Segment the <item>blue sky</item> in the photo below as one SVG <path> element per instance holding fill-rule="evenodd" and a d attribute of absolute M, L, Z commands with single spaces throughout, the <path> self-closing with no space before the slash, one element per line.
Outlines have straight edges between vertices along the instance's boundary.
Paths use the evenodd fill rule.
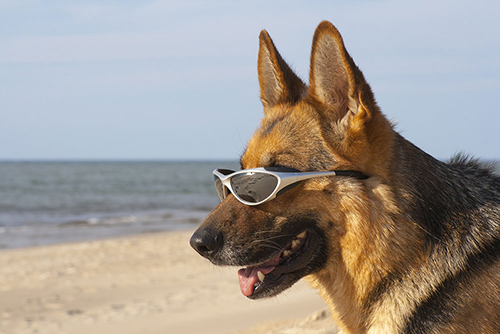
<path fill-rule="evenodd" d="M 416 145 L 438 158 L 446 158 L 458 152 L 464 152 L 485 159 L 500 159 L 500 1 L 486 1 L 438 0 L 408 1 L 387 0 L 371 1 L 192 1 L 62 1 L 0 0 L 0 159 L 238 159 L 262 116 L 256 68 L 259 32 L 264 28 L 268 31 L 283 56 L 302 78 L 307 79 L 312 35 L 321 20 L 330 20 L 340 30 L 350 53 L 367 78 L 384 113 L 397 123 L 397 130 Z"/>

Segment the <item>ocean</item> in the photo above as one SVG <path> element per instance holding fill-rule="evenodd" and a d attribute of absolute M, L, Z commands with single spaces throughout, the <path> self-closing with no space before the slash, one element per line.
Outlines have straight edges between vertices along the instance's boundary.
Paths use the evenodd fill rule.
<path fill-rule="evenodd" d="M 213 183 L 212 170 L 218 168 L 239 169 L 238 161 L 184 162 L 45 162 L 0 162 L 0 249 L 5 249 L 89 240 L 135 234 L 191 228 L 196 227 L 219 202 Z M 500 162 L 495 162 L 495 168 L 500 174 Z"/>
<path fill-rule="evenodd" d="M 190 228 L 196 227 L 219 202 L 213 183 L 212 171 L 216 168 L 238 169 L 240 163 L 224 161 L 200 162 L 142 162 L 0 162 L 0 249 L 5 249 L 61 243 L 171 230 Z"/>

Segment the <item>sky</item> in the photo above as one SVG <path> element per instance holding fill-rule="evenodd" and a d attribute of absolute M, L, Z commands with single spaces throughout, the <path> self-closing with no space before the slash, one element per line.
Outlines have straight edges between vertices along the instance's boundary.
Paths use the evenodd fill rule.
<path fill-rule="evenodd" d="M 483 159 L 500 159 L 500 0 L 429 0 L 415 1 L 381 0 L 321 1 L 267 0 L 245 1 L 220 0 L 136 1 L 72 1 L 0 0 L 0 160 L 151 160 L 199 160 L 238 159 L 259 123 L 262 113 L 256 69 L 259 33 L 263 28 L 269 32 L 282 56 L 303 79 L 307 79 L 312 38 L 316 26 L 323 20 L 331 21 L 342 34 L 348 51 L 364 73 L 384 114 L 396 124 L 397 132 L 436 158 L 444 159 L 461 152 Z"/>

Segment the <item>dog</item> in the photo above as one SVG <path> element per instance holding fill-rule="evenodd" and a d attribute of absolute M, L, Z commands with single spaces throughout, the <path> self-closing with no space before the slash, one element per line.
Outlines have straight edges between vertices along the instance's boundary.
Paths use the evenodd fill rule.
<path fill-rule="evenodd" d="M 215 265 L 244 267 L 238 272 L 242 294 L 252 299 L 275 296 L 305 277 L 329 305 L 333 318 L 343 333 L 500 333 L 500 179 L 489 167 L 459 154 L 446 163 L 430 156 L 402 137 L 382 113 L 366 80 L 347 51 L 340 33 L 331 23 L 324 21 L 317 28 L 313 37 L 308 86 L 290 68 L 278 52 L 268 33 L 264 29 L 259 36 L 258 73 L 264 117 L 241 157 L 241 171 L 215 170 L 214 175 L 222 202 L 209 214 L 190 239 L 191 246 Z"/>

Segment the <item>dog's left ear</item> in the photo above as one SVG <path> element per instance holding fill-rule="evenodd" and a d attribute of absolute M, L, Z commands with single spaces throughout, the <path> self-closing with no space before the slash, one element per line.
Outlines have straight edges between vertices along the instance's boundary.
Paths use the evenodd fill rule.
<path fill-rule="evenodd" d="M 370 87 L 366 82 L 362 73 L 357 67 L 345 48 L 341 35 L 330 22 L 322 21 L 316 30 L 314 35 L 311 55 L 309 96 L 319 103 L 327 121 L 336 122 L 348 116 L 351 129 L 358 128 L 371 121 L 374 113 L 380 112 L 376 104 Z"/>
<path fill-rule="evenodd" d="M 259 81 L 261 96 L 261 100 L 266 114 L 270 108 L 282 103 L 295 104 L 305 95 L 306 90 L 306 86 L 302 81 L 290 68 L 280 55 L 267 31 L 263 30 L 260 34 L 259 39 L 258 68 Z"/>

